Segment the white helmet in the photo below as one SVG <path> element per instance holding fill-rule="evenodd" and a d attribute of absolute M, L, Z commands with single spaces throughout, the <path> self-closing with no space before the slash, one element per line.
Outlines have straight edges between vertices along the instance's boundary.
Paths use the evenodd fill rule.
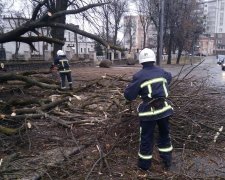
<path fill-rule="evenodd" d="M 65 55 L 64 51 L 60 50 L 57 51 L 57 56 L 64 56 Z"/>
<path fill-rule="evenodd" d="M 156 57 L 154 51 L 148 48 L 145 48 L 140 52 L 139 57 L 139 63 L 141 64 L 145 62 L 156 62 Z"/>

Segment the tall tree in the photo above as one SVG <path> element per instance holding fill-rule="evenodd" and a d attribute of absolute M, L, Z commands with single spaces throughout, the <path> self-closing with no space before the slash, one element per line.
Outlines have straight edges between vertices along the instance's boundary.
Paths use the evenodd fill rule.
<path fill-rule="evenodd" d="M 179 6 L 180 12 L 180 16 L 177 18 L 175 26 L 175 40 L 174 42 L 178 49 L 178 55 L 176 63 L 179 64 L 180 59 L 182 51 L 184 50 L 190 52 L 191 52 L 200 35 L 204 32 L 204 28 L 202 16 L 199 14 L 198 7 L 199 4 L 194 0 L 191 0 L 193 1 L 180 3 L 180 8 Z"/>
<path fill-rule="evenodd" d="M 112 0 L 109 4 L 102 6 L 102 8 L 99 12 L 99 14 L 102 20 L 102 22 L 103 28 L 102 26 L 103 32 L 102 31 L 101 34 L 106 37 L 108 43 L 112 43 L 115 46 L 119 45 L 118 42 L 118 34 L 119 30 L 121 27 L 121 21 L 124 14 L 125 13 L 128 11 L 128 1 L 126 0 Z M 106 48 L 106 52 L 108 52 L 108 48 Z"/>
<path fill-rule="evenodd" d="M 160 22 L 159 24 L 160 20 L 160 1 L 158 0 L 145 0 L 147 5 L 145 6 L 146 10 L 145 13 L 147 18 L 151 20 L 155 26 L 157 33 L 157 64 L 159 61 L 159 48 L 160 42 L 159 44 L 160 38 Z M 164 27 L 163 28 L 164 30 Z"/>
<path fill-rule="evenodd" d="M 129 44 L 129 53 L 130 53 L 132 48 L 134 44 L 134 38 L 136 33 L 136 29 L 137 23 L 136 25 L 135 17 L 130 15 L 131 16 L 126 16 L 126 18 L 124 20 L 124 27 L 125 25 L 124 34 L 126 40 L 127 40 L 126 44 Z"/>
<path fill-rule="evenodd" d="M 113 31 L 114 31 L 113 40 L 113 44 L 116 45 L 117 45 L 118 32 L 121 27 L 120 25 L 122 18 L 124 14 L 125 13 L 129 10 L 127 9 L 128 5 L 128 1 L 126 0 L 113 0 L 111 4 L 110 5 L 111 10 L 113 19 L 113 28 L 114 26 Z"/>
<path fill-rule="evenodd" d="M 70 1 L 66 0 L 57 0 L 54 2 L 55 1 L 50 1 L 50 7 L 52 11 L 53 9 L 53 13 L 54 12 L 66 11 L 68 7 L 68 2 Z M 56 27 L 53 27 L 51 33 L 52 37 L 55 38 L 60 39 L 58 40 L 64 41 L 64 29 Z M 63 15 L 58 17 L 52 22 L 64 24 L 66 23 L 66 19 L 65 15 Z M 54 56 L 58 50 L 62 49 L 62 44 L 54 43 L 53 54 Z"/>
<path fill-rule="evenodd" d="M 138 0 L 140 1 L 136 1 L 138 12 L 142 28 L 143 32 L 143 48 L 147 47 L 146 46 L 147 37 L 147 33 L 149 29 L 149 27 L 152 21 L 151 16 L 150 18 L 151 14 L 148 10 L 149 10 L 148 5 L 149 7 L 149 0 Z"/>

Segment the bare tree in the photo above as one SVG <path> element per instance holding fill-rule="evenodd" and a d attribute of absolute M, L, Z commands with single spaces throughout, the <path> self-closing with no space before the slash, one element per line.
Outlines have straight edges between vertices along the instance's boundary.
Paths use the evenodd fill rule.
<path fill-rule="evenodd" d="M 111 3 L 104 5 L 100 10 L 99 8 L 98 14 L 99 14 L 102 26 L 102 32 L 99 33 L 106 39 L 108 43 L 112 43 L 115 46 L 119 45 L 118 42 L 118 32 L 121 27 L 121 21 L 124 14 L 124 13 L 128 11 L 128 1 L 126 0 L 112 0 Z M 108 59 L 108 49 L 110 48 L 106 48 L 107 57 Z"/>
<path fill-rule="evenodd" d="M 190 35 L 192 35 L 192 41 L 193 43 L 202 31 L 202 26 L 196 11 L 197 5 L 196 0 L 189 0 L 191 1 L 183 0 L 167 0 L 165 7 L 164 21 L 163 32 L 164 46 L 168 54 L 168 58 L 167 63 L 171 65 L 172 51 L 178 48 L 181 55 L 183 48 L 187 47 L 187 44 L 190 44 Z M 143 29 L 144 37 L 144 47 L 146 44 L 146 33 L 148 30 L 149 24 L 152 20 L 157 30 L 157 63 L 159 60 L 159 32 L 160 26 L 159 22 L 160 12 L 160 0 L 140 0 L 136 2 L 139 14 L 142 16 L 141 21 Z M 199 31 L 196 33 L 197 28 Z M 193 36 L 195 40 L 193 41 Z"/>
<path fill-rule="evenodd" d="M 126 18 L 124 20 L 125 31 L 124 32 L 125 40 L 128 41 L 124 43 L 129 44 L 129 53 L 130 53 L 135 41 L 134 38 L 134 37 L 136 33 L 136 22 L 133 17 L 134 16 L 129 15 L 131 16 L 126 16 Z"/>
<path fill-rule="evenodd" d="M 145 0 L 146 2 L 145 1 L 146 6 L 145 7 L 145 11 L 146 17 L 150 20 L 152 21 L 155 26 L 157 33 L 157 63 L 158 65 L 160 55 L 159 54 L 159 46 L 160 42 L 159 44 L 160 38 L 160 22 L 159 24 L 160 18 L 160 1 L 158 0 Z"/>
<path fill-rule="evenodd" d="M 148 10 L 149 10 L 148 5 L 149 7 L 149 0 L 138 0 L 140 1 L 136 1 L 138 12 L 139 16 L 143 31 L 143 45 L 142 45 L 144 49 L 146 47 L 147 37 L 147 33 L 152 20 L 151 19 L 150 15 L 151 15 Z"/>
<path fill-rule="evenodd" d="M 203 31 L 203 24 L 197 10 L 197 5 L 196 0 L 187 1 L 183 1 L 177 0 L 178 1 L 170 0 L 169 0 L 165 2 L 167 3 L 166 10 L 166 22 L 165 27 L 166 25 L 165 38 L 165 43 L 168 55 L 168 57 L 167 64 L 171 64 L 171 62 L 172 56 L 171 56 L 173 49 L 174 51 L 177 46 L 178 50 L 178 55 L 177 62 L 175 63 L 179 63 L 180 57 L 182 52 L 184 48 L 188 49 L 192 48 L 194 44 L 197 40 L 199 36 Z"/>
<path fill-rule="evenodd" d="M 121 50 L 121 47 L 116 47 L 112 44 L 110 44 L 104 39 L 96 35 L 80 29 L 73 25 L 65 23 L 65 15 L 77 14 L 85 12 L 93 8 L 101 6 L 108 3 L 98 3 L 88 4 L 79 8 L 68 10 L 64 8 L 72 1 L 66 1 L 67 3 L 57 0 L 58 1 L 48 0 L 44 0 L 42 1 L 33 1 L 36 6 L 33 11 L 32 17 L 28 19 L 25 23 L 13 30 L 3 34 L 0 37 L 0 43 L 15 41 L 25 43 L 30 45 L 34 50 L 35 48 L 32 42 L 43 41 L 49 43 L 55 43 L 60 45 L 60 48 L 64 43 L 64 38 L 63 40 L 64 35 L 62 32 L 66 29 L 73 32 L 95 40 L 100 43 L 107 47 L 109 46 L 113 48 Z M 62 30 L 55 35 L 53 30 L 52 37 L 44 36 L 39 36 L 38 34 L 35 36 L 27 36 L 27 33 L 32 32 L 36 32 L 36 28 L 49 27 L 53 29 L 57 28 Z M 56 6 L 57 5 L 53 6 L 55 2 L 61 3 L 57 10 Z"/>
<path fill-rule="evenodd" d="M 0 35 L 3 34 L 4 25 L 2 13 L 4 8 L 4 5 L 1 1 L 0 3 Z M 1 48 L 3 48 L 2 43 L 0 47 Z"/>
<path fill-rule="evenodd" d="M 124 13 L 128 11 L 128 1 L 126 0 L 113 0 L 113 1 L 110 6 L 113 18 L 114 23 L 113 25 L 114 27 L 113 32 L 114 30 L 113 43 L 115 45 L 117 45 L 118 31 L 121 27 L 120 25 L 122 17 L 123 17 Z"/>

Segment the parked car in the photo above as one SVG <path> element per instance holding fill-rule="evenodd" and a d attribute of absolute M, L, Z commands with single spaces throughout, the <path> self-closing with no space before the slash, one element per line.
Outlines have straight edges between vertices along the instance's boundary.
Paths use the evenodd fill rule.
<path fill-rule="evenodd" d="M 225 70 L 225 62 L 222 62 L 221 65 L 222 70 Z"/>
<path fill-rule="evenodd" d="M 217 64 L 222 65 L 223 64 L 225 59 L 225 55 L 217 55 Z"/>

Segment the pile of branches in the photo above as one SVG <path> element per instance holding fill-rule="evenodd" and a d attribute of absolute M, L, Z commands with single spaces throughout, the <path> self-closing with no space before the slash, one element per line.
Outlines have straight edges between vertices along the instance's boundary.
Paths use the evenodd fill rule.
<path fill-rule="evenodd" d="M 86 149 L 82 151 L 80 156 L 75 156 L 67 160 L 60 165 L 49 168 L 46 177 L 65 179 L 84 178 L 89 179 L 114 177 L 127 179 L 139 177 L 135 170 L 139 140 L 139 136 L 138 119 L 136 113 L 136 107 L 140 100 L 127 104 L 123 96 L 124 87 L 131 81 L 126 75 L 118 76 L 106 75 L 91 81 L 81 81 L 79 86 L 72 91 L 59 91 L 54 88 L 58 87 L 56 83 L 48 82 L 48 89 L 42 90 L 41 87 L 46 85 L 42 80 L 41 85 L 37 82 L 41 81 L 39 76 L 36 73 L 32 73 L 24 79 L 17 74 L 11 79 L 6 75 L 4 76 L 8 78 L 0 78 L 0 82 L 8 82 L 14 80 L 13 84 L 3 84 L 2 94 L 14 94 L 10 99 L 1 97 L 0 108 L 0 134 L 1 142 L 6 142 L 9 136 L 18 137 L 17 134 L 28 133 L 27 128 L 32 130 L 35 119 L 54 123 L 63 128 L 67 129 L 71 133 L 67 141 L 72 142 L 77 145 L 85 145 Z M 216 150 L 221 150 L 214 144 L 219 144 L 224 138 L 225 133 L 221 130 L 225 121 L 223 107 L 218 103 L 214 103 L 220 100 L 221 93 L 216 90 L 207 88 L 207 80 L 184 76 L 184 78 L 175 78 L 170 87 L 171 92 L 169 99 L 173 105 L 174 109 L 174 114 L 171 120 L 171 137 L 173 141 L 174 149 L 181 150 L 187 149 L 195 151 L 201 151 L 209 149 Z M 159 159 L 157 157 L 153 159 L 157 164 L 152 169 L 159 174 L 156 176 L 163 178 L 167 177 L 182 178 L 187 177 L 183 174 L 164 174 L 164 172 L 159 170 Z M 9 148 L 13 148 L 11 144 L 6 143 L 1 147 L 0 151 L 7 153 Z M 18 84 L 15 89 L 15 79 Z"/>

